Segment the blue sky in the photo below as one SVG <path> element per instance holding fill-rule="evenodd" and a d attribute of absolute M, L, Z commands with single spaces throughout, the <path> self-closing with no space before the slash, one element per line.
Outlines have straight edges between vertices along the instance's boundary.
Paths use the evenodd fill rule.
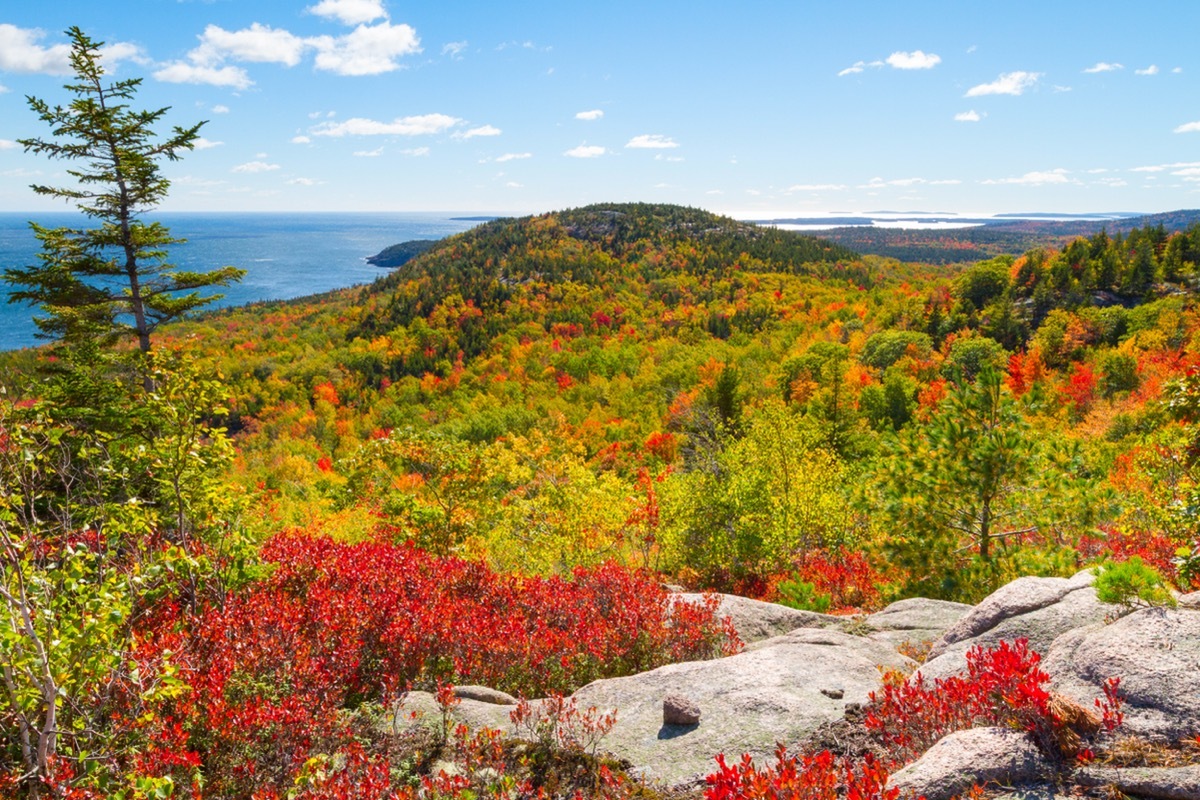
<path fill-rule="evenodd" d="M 0 211 L 60 208 L 31 194 L 30 182 L 61 182 L 63 165 L 24 154 L 14 140 L 46 134 L 25 104 L 25 94 L 65 103 L 63 30 L 74 24 L 111 47 L 107 61 L 115 77 L 144 76 L 139 106 L 170 106 L 173 125 L 205 120 L 202 147 L 164 170 L 173 182 L 166 210 L 422 210 L 527 213 L 603 201 L 677 202 L 747 217 L 905 209 L 964 213 L 1154 211 L 1200 207 L 1200 2 L 903 3 L 608 0 L 603 3 L 343 0 L 59 0 L 46 3 L 4 3 L 0 26 Z"/>

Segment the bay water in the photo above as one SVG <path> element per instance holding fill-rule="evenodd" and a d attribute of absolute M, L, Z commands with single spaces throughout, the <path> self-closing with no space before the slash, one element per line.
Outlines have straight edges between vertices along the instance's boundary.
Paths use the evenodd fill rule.
<path fill-rule="evenodd" d="M 201 293 L 225 295 L 211 307 L 239 305 L 257 301 L 290 299 L 370 282 L 386 274 L 384 270 L 366 263 L 366 258 L 395 243 L 420 239 L 440 239 L 480 224 L 482 216 L 431 212 L 307 213 L 258 212 L 254 213 L 160 213 L 146 219 L 167 225 L 172 235 L 188 241 L 170 248 L 168 262 L 182 269 L 204 271 L 231 265 L 247 271 L 241 282 L 225 288 L 218 287 Z M 32 220 L 45 227 L 79 226 L 88 224 L 75 213 L 0 213 L 0 269 L 34 265 L 40 248 L 27 223 Z M 0 350 L 10 350 L 40 344 L 32 318 L 38 311 L 27 304 L 0 302 Z M 0 300 L 7 301 L 9 286 L 0 282 Z"/>

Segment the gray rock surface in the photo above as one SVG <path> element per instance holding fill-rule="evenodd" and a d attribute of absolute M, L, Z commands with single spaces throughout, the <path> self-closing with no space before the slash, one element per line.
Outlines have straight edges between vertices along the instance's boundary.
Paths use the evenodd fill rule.
<path fill-rule="evenodd" d="M 573 695 L 581 708 L 617 709 L 617 722 L 600 747 L 631 762 L 638 773 L 651 780 L 670 785 L 694 785 L 715 768 L 715 755 L 723 752 L 731 762 L 747 752 L 757 759 L 771 759 L 777 742 L 794 743 L 825 722 L 842 718 L 847 702 L 863 703 L 880 684 L 879 666 L 911 669 L 915 664 L 884 643 L 831 630 L 801 629 L 763 642 L 741 654 L 717 660 L 669 665 L 640 675 L 595 681 Z M 697 726 L 663 725 L 663 698 L 676 693 L 685 695 L 703 709 L 703 722 Z M 842 689 L 843 699 L 832 699 L 821 692 L 829 688 Z"/>
<path fill-rule="evenodd" d="M 865 618 L 865 623 L 876 631 L 869 636 L 898 646 L 905 642 L 917 643 L 939 639 L 949 628 L 974 609 L 971 605 L 940 600 L 920 598 L 911 598 L 896 602 Z"/>
<path fill-rule="evenodd" d="M 996 796 L 991 800 L 1078 800 L 1067 795 L 1061 794 L 1051 785 L 1041 785 L 1030 787 L 1024 787 Z"/>
<path fill-rule="evenodd" d="M 1036 782 L 1049 776 L 1050 766 L 1027 734 L 1005 728 L 976 728 L 949 734 L 938 741 L 921 758 L 892 775 L 888 783 L 888 788 L 899 788 L 903 797 L 908 791 L 923 796 L 928 800 L 945 800 L 970 788 L 973 784 L 996 783 L 1007 785 Z"/>
<path fill-rule="evenodd" d="M 787 633 L 800 628 L 815 628 L 838 627 L 843 623 L 842 618 L 815 612 L 793 609 L 789 607 L 733 595 L 721 594 L 717 614 L 719 618 L 730 617 L 743 642 L 749 644 Z M 681 593 L 672 596 L 691 602 L 701 602 L 704 596 L 697 593 Z"/>
<path fill-rule="evenodd" d="M 1196 734 L 1200 729 L 1200 612 L 1192 610 L 1151 608 L 1137 611 L 1108 624 L 1097 624 L 1073 630 L 1059 637 L 1046 654 L 1043 667 L 1051 677 L 1051 688 L 1089 706 L 1101 695 L 1101 684 L 1110 677 L 1121 677 L 1120 692 L 1126 701 L 1124 731 L 1137 735 L 1175 739 Z"/>
<path fill-rule="evenodd" d="M 435 728 L 441 724 L 441 711 L 432 692 L 413 691 L 408 693 L 400 707 L 393 713 L 390 725 L 393 732 L 399 732 L 416 725 L 431 726 Z M 474 729 L 489 727 L 512 733 L 513 727 L 508 716 L 514 707 L 468 699 L 463 699 L 451 711 L 452 718 L 456 723 L 461 722 Z"/>
<path fill-rule="evenodd" d="M 1116 611 L 1117 607 L 1099 602 L 1091 585 L 1094 577 L 1088 570 L 1069 579 L 1028 577 L 1017 579 L 994 592 L 952 626 L 934 646 L 920 672 L 927 679 L 943 678 L 963 670 L 966 665 L 965 653 L 975 645 L 993 646 L 1002 640 L 1028 639 L 1031 650 L 1045 654 L 1058 636 L 1073 629 L 1102 621 Z"/>
<path fill-rule="evenodd" d="M 1148 798 L 1159 798 L 1163 800 L 1197 800 L 1200 796 L 1200 765 L 1170 768 L 1123 768 L 1085 767 L 1075 771 L 1074 778 L 1080 785 L 1091 787 L 1114 785 L 1123 793 Z"/>
<path fill-rule="evenodd" d="M 471 700 L 503 706 L 515 706 L 519 702 L 517 698 L 509 694 L 486 686 L 467 685 L 454 687 L 454 694 L 461 699 Z"/>
<path fill-rule="evenodd" d="M 1200 609 L 1200 591 L 1196 591 L 1178 596 L 1177 600 L 1179 607 L 1190 609 Z"/>

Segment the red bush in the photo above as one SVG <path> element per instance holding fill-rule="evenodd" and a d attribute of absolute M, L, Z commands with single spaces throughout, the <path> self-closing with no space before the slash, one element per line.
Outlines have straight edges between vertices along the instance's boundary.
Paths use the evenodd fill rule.
<path fill-rule="evenodd" d="M 775 764 L 756 769 L 748 755 L 743 756 L 741 762 L 733 766 L 727 765 L 723 755 L 717 756 L 718 770 L 707 777 L 706 800 L 898 800 L 899 789 L 886 790 L 887 770 L 869 755 L 858 765 L 847 759 L 835 759 L 827 750 L 816 755 L 788 756 L 786 747 L 779 745 Z"/>
<path fill-rule="evenodd" d="M 575 572 L 571 580 L 496 574 L 479 563 L 431 556 L 412 546 L 381 543 L 344 544 L 297 534 L 272 538 L 263 548 L 264 559 L 276 567 L 270 577 L 198 615 L 186 626 L 164 619 L 177 629 L 147 636 L 141 658 L 149 662 L 170 660 L 192 691 L 165 702 L 156 718 L 179 721 L 187 737 L 173 742 L 181 769 L 202 761 L 208 790 L 219 796 L 243 796 L 261 789 L 290 786 L 302 764 L 315 753 L 338 753 L 350 739 L 341 712 L 368 700 L 386 701 L 412 684 L 477 683 L 531 696 L 567 691 L 598 678 L 644 671 L 665 663 L 729 653 L 741 646 L 715 616 L 716 597 L 701 604 L 677 603 L 652 577 L 611 564 Z M 173 772 L 172 762 L 160 757 L 158 775 Z M 373 774 L 373 765 L 363 762 L 364 774 Z"/>

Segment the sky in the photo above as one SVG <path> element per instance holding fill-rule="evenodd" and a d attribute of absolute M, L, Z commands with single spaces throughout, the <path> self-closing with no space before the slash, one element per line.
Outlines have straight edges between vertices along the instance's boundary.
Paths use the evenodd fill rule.
<path fill-rule="evenodd" d="M 206 121 L 195 150 L 162 170 L 173 181 L 164 211 L 440 211 L 523 214 L 609 201 L 672 202 L 753 218 L 896 211 L 978 214 L 1034 212 L 1151 212 L 1200 207 L 1200 2 L 875 2 L 608 0 L 604 3 L 476 0 L 60 0 L 32 4 L 5 0 L 0 5 L 0 211 L 58 210 L 63 204 L 33 195 L 30 183 L 63 184 L 66 164 L 27 154 L 16 141 L 50 133 L 28 108 L 26 96 L 67 104 L 66 28 L 76 26 L 106 45 L 105 65 L 113 79 L 141 77 L 137 108 L 169 107 L 170 126 Z"/>

